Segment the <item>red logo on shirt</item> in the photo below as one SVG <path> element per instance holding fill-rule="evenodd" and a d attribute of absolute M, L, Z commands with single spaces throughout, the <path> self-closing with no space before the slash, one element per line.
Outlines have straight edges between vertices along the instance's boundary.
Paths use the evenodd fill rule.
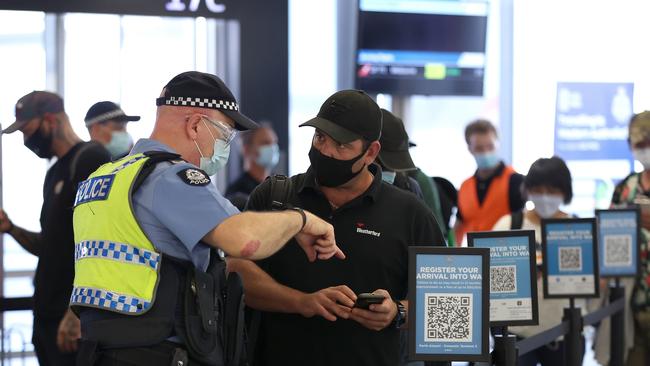
<path fill-rule="evenodd" d="M 356 222 L 356 227 L 359 228 L 364 228 L 366 225 L 364 223 L 358 222 L 357 224 Z"/>

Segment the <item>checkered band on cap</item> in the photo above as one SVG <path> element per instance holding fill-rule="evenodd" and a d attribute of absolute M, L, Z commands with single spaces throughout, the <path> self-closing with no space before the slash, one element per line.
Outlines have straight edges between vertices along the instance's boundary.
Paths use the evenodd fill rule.
<path fill-rule="evenodd" d="M 186 97 L 175 97 L 172 96 L 168 97 L 161 97 L 156 99 L 157 106 L 164 105 L 181 106 L 198 107 L 227 110 L 239 111 L 239 107 L 237 103 L 233 101 L 206 98 Z"/>
<path fill-rule="evenodd" d="M 86 126 L 90 126 L 98 122 L 105 121 L 118 117 L 126 115 L 122 109 L 118 109 L 116 110 L 101 114 L 91 119 L 85 121 Z"/>
<path fill-rule="evenodd" d="M 75 287 L 72 292 L 70 300 L 71 305 L 87 306 L 124 313 L 133 314 L 143 313 L 151 307 L 152 303 L 143 299 L 91 287 Z"/>

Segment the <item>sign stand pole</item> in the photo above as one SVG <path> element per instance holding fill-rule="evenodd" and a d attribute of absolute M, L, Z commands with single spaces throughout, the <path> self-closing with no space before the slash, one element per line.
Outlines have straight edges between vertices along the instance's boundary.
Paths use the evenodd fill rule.
<path fill-rule="evenodd" d="M 624 364 L 625 334 L 624 330 L 625 308 L 624 306 L 622 310 L 612 315 L 610 324 L 611 328 L 610 347 L 610 366 L 623 366 Z M 609 290 L 610 290 L 609 302 L 610 304 L 621 298 L 625 298 L 625 288 L 620 285 L 620 278 L 616 276 L 614 286 L 610 286 Z"/>
<path fill-rule="evenodd" d="M 582 356 L 584 352 L 584 347 L 581 341 L 581 336 L 583 328 L 583 320 L 581 316 L 581 309 L 575 307 L 575 302 L 574 297 L 570 297 L 570 308 L 564 308 L 564 313 L 562 321 L 569 321 L 569 331 L 567 335 L 565 335 L 564 342 L 564 353 L 565 365 L 570 366 L 580 366 L 582 363 Z"/>
<path fill-rule="evenodd" d="M 508 333 L 507 325 L 501 328 L 501 334 L 494 335 L 495 343 L 494 350 L 493 365 L 502 366 L 516 366 L 517 362 L 516 336 Z"/>

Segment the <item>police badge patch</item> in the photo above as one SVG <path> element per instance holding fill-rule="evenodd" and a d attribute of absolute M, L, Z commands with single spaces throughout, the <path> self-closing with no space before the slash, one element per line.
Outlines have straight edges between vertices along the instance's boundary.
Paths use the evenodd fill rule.
<path fill-rule="evenodd" d="M 193 186 L 204 186 L 210 183 L 211 181 L 207 174 L 203 171 L 199 169 L 193 168 L 189 168 L 180 171 L 177 173 L 181 180 L 187 184 Z"/>

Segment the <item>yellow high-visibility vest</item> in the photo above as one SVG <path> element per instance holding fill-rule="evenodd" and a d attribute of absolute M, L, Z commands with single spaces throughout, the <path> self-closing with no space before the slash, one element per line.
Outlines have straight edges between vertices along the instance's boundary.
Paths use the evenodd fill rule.
<path fill-rule="evenodd" d="M 154 302 L 159 279 L 161 255 L 141 228 L 135 217 L 131 200 L 133 185 L 149 157 L 143 154 L 134 154 L 117 161 L 103 165 L 78 186 L 73 217 L 75 248 L 75 276 L 70 306 L 91 307 L 129 315 L 140 315 L 148 311 Z"/>

